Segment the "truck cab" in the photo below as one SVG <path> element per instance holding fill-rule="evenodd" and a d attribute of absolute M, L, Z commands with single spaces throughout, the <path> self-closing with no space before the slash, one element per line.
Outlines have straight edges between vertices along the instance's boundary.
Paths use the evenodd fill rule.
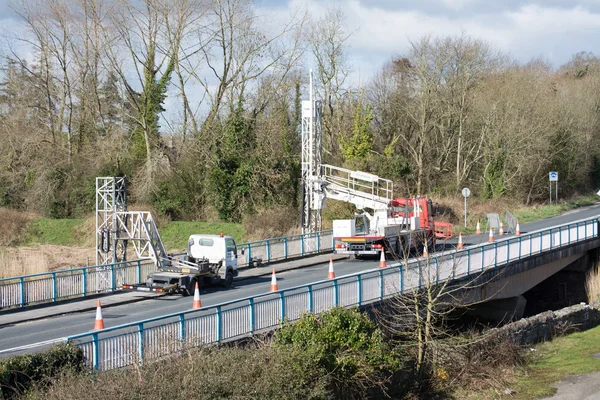
<path fill-rule="evenodd" d="M 187 253 L 188 261 L 199 263 L 208 263 L 208 267 L 225 279 L 228 272 L 232 272 L 233 276 L 237 276 L 238 272 L 237 266 L 238 262 L 237 247 L 234 237 L 221 235 L 194 234 L 189 237 L 187 248 Z"/>

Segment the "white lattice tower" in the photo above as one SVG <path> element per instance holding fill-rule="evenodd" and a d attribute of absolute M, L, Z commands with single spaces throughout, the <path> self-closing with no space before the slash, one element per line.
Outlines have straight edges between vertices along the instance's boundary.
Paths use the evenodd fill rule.
<path fill-rule="evenodd" d="M 322 122 L 321 118 L 322 106 L 321 101 L 314 101 L 313 97 L 312 78 L 312 70 L 310 71 L 309 92 L 310 100 L 302 102 L 302 158 L 301 162 L 302 170 L 302 233 L 309 233 L 321 231 L 321 209 L 323 208 L 325 196 L 323 188 L 323 182 L 321 169 L 322 141 Z"/>
<path fill-rule="evenodd" d="M 125 260 L 126 258 L 127 241 L 120 238 L 120 225 L 117 219 L 117 212 L 127 212 L 127 198 L 126 177 L 96 177 L 96 261 L 97 265 L 109 264 Z"/>

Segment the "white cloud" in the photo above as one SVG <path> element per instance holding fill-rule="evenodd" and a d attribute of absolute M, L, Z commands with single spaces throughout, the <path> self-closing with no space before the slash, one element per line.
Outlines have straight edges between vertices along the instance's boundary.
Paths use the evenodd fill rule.
<path fill-rule="evenodd" d="M 305 6 L 315 18 L 324 15 L 328 6 L 335 5 L 341 6 L 347 14 L 348 31 L 356 31 L 349 42 L 351 59 L 355 62 L 355 70 L 360 70 L 363 77 L 377 71 L 385 61 L 396 55 L 407 53 L 410 41 L 425 35 L 441 36 L 466 34 L 486 41 L 502 52 L 510 54 L 523 63 L 540 56 L 549 60 L 557 67 L 568 61 L 572 54 L 585 50 L 600 54 L 599 44 L 596 38 L 600 36 L 600 13 L 592 11 L 592 7 L 585 5 L 585 1 L 565 3 L 555 3 L 550 6 L 528 2 L 509 1 L 504 8 L 499 3 L 491 4 L 477 0 L 443 0 L 429 1 L 426 8 L 436 8 L 436 12 L 427 12 L 416 5 L 412 8 L 405 2 L 378 2 L 354 0 L 291 0 L 288 4 L 289 9 Z"/>

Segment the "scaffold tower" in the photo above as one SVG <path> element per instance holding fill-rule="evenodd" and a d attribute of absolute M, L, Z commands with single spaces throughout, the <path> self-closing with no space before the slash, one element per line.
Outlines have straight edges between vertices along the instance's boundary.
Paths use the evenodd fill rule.
<path fill-rule="evenodd" d="M 120 240 L 117 218 L 117 212 L 127 212 L 127 194 L 126 177 L 96 177 L 96 261 L 97 265 L 109 264 L 126 260 L 127 241 Z"/>
<path fill-rule="evenodd" d="M 302 158 L 301 162 L 302 170 L 302 230 L 303 234 L 317 232 L 322 229 L 321 210 L 324 206 L 325 197 L 324 186 L 321 169 L 322 159 L 322 101 L 314 101 L 313 97 L 312 70 L 310 71 L 309 86 L 310 100 L 302 102 Z"/>

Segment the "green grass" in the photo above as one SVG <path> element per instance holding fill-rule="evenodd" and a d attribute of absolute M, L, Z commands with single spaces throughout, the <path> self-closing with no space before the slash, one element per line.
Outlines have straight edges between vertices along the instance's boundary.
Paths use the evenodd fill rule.
<path fill-rule="evenodd" d="M 245 241 L 246 233 L 242 225 L 235 223 L 227 223 L 219 222 L 215 223 L 203 222 L 195 222 L 173 221 L 160 228 L 160 234 L 167 251 L 171 252 L 175 250 L 182 250 L 186 248 L 188 239 L 191 234 L 218 234 L 223 233 L 228 236 L 233 236 L 237 243 Z"/>
<path fill-rule="evenodd" d="M 75 228 L 84 222 L 84 219 L 61 219 L 39 218 L 30 222 L 22 244 L 47 244 L 69 246 L 74 246 L 81 245 L 85 239 L 75 232 Z M 90 232 L 91 236 L 95 232 Z"/>
<path fill-rule="evenodd" d="M 600 370 L 600 359 L 592 358 L 592 355 L 600 352 L 600 326 L 584 332 L 574 333 L 536 346 L 537 354 L 528 365 L 524 373 L 518 378 L 514 389 L 518 392 L 518 399 L 527 400 L 549 395 L 555 393 L 554 384 L 570 375 L 579 374 L 584 374 Z"/>
<path fill-rule="evenodd" d="M 598 195 L 590 195 L 579 197 L 554 205 L 547 205 L 536 207 L 524 207 L 511 212 L 519 222 L 521 224 L 537 220 L 541 220 L 558 216 L 565 212 L 581 207 L 589 206 L 595 204 L 598 200 Z M 461 232 L 464 234 L 472 234 L 476 231 L 475 227 L 466 227 L 455 225 L 455 229 L 456 233 Z M 483 233 L 490 228 L 487 223 L 487 217 L 481 219 L 481 229 Z M 499 215 L 504 223 L 504 214 Z"/>

